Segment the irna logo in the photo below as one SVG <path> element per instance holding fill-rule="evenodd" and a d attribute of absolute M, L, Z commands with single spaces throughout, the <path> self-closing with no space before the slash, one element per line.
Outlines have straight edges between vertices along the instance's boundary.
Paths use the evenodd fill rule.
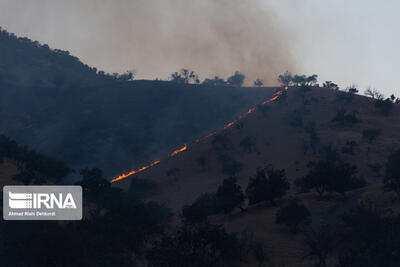
<path fill-rule="evenodd" d="M 81 186 L 4 186 L 3 191 L 3 218 L 6 220 L 82 220 L 82 190 Z"/>
<path fill-rule="evenodd" d="M 52 193 L 17 193 L 9 192 L 9 207 L 15 209 L 39 209 L 43 208 L 52 209 L 56 207 L 60 209 L 72 208 L 77 209 L 76 205 L 71 193 L 64 194 L 60 193 L 56 194 Z"/>

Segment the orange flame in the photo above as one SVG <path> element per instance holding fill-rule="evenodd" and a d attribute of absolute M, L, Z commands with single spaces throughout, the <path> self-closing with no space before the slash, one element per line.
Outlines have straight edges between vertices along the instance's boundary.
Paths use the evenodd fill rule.
<path fill-rule="evenodd" d="M 116 182 L 132 175 L 134 175 L 160 163 L 160 159 L 152 163 L 137 170 L 135 170 L 125 174 L 123 174 L 114 179 L 113 179 L 109 182 L 113 183 Z M 223 129 L 229 128 L 243 118 L 255 111 L 256 107 L 252 107 L 254 108 L 249 109 L 246 113 L 241 115 L 235 120 L 227 124 Z M 279 90 L 273 94 L 272 98 L 269 99 L 261 103 L 263 105 L 274 101 L 280 97 L 283 93 L 283 90 Z M 188 149 L 188 146 L 186 144 L 181 148 L 179 149 L 174 151 L 170 154 L 168 158 L 173 157 L 182 152 Z M 217 134 L 217 131 L 211 133 L 206 136 L 196 140 L 196 144 L 197 143 L 214 135 Z M 286 91 L 289 89 L 288 86 L 285 86 L 284 89 Z M 284 86 L 282 85 L 278 85 L 277 88 L 281 88 Z"/>
<path fill-rule="evenodd" d="M 161 161 L 159 160 L 158 160 L 154 162 L 137 170 L 135 170 L 125 174 L 123 174 L 112 180 L 109 182 L 113 183 L 117 181 L 121 180 L 129 176 L 136 174 L 145 170 L 159 163 Z"/>
<path fill-rule="evenodd" d="M 172 157 L 186 150 L 187 150 L 187 146 L 185 143 L 184 147 L 181 148 L 172 152 L 170 155 L 170 157 Z"/>

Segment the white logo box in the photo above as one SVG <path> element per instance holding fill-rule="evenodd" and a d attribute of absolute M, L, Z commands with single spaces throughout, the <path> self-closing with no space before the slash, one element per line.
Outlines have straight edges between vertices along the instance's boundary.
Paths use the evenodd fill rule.
<path fill-rule="evenodd" d="M 60 186 L 49 186 L 3 186 L 3 219 L 6 220 L 82 220 L 82 186 L 68 186 L 64 185 Z"/>

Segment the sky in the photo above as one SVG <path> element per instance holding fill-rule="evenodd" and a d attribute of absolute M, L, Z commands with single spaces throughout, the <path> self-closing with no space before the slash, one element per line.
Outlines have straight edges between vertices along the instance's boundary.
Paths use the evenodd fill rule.
<path fill-rule="evenodd" d="M 273 84 L 277 75 L 287 70 L 302 74 L 319 74 L 319 81 L 331 80 L 343 87 L 356 84 L 362 93 L 369 86 L 377 88 L 387 96 L 393 93 L 400 96 L 400 90 L 397 86 L 397 72 L 400 68 L 400 35 L 396 32 L 400 19 L 396 12 L 400 9 L 400 2 L 393 0 L 378 1 L 368 0 L 245 0 L 117 0 L 0 0 L 0 26 L 9 31 L 48 44 L 53 48 L 68 50 L 86 63 L 111 73 L 135 69 L 139 78 L 167 78 L 169 74 L 183 67 L 194 69 L 203 78 L 217 75 L 225 77 L 237 70 L 244 72 L 250 80 L 261 78 L 268 84 Z"/>

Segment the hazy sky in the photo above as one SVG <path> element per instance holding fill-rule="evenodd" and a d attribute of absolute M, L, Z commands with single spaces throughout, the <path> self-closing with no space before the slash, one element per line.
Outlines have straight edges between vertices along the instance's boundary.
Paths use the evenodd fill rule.
<path fill-rule="evenodd" d="M 0 26 L 20 36 L 26 36 L 56 48 L 68 50 L 86 63 L 109 72 L 122 72 L 128 69 L 136 69 L 140 78 L 164 77 L 181 67 L 188 67 L 197 70 L 202 78 L 216 74 L 224 77 L 235 70 L 242 70 L 252 79 L 260 76 L 272 84 L 275 75 L 287 69 L 293 72 L 320 75 L 320 81 L 331 80 L 343 86 L 357 84 L 362 91 L 368 86 L 377 87 L 387 95 L 393 92 L 400 96 L 400 89 L 396 88 L 400 57 L 400 37 L 398 33 L 400 2 L 393 0 L 378 1 L 368 0 L 208 0 L 79 0 L 0 0 Z"/>

